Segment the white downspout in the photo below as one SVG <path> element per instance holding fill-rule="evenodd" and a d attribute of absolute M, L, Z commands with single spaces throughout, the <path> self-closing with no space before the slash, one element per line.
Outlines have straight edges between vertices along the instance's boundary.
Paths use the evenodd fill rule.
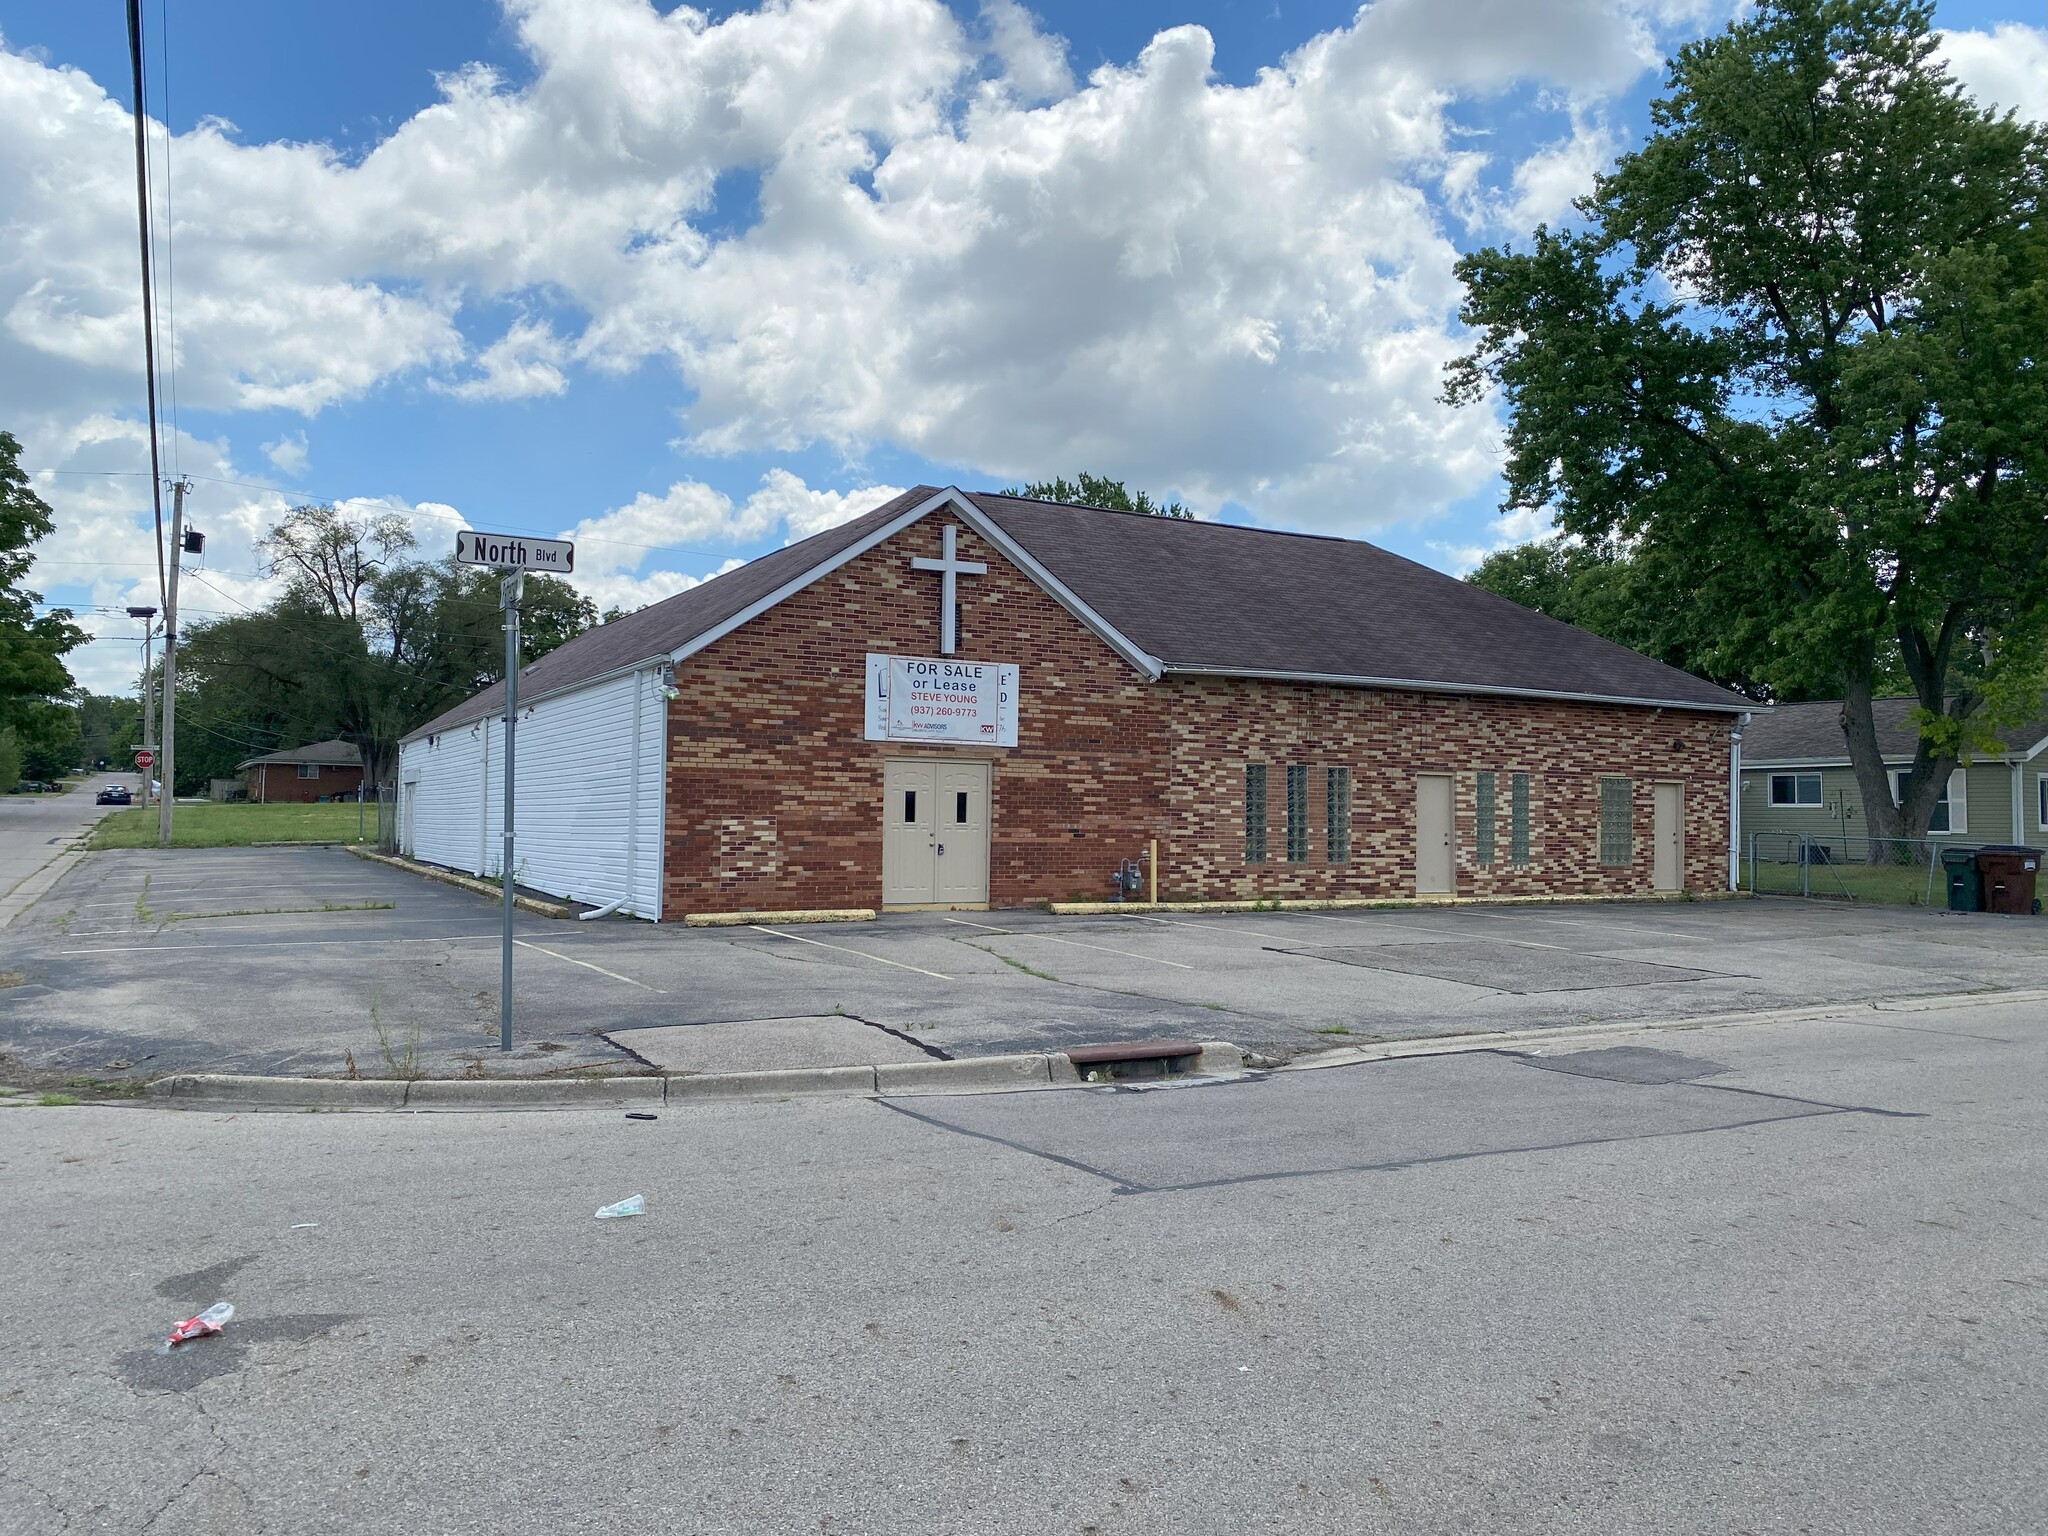
<path fill-rule="evenodd" d="M 2023 777 L 2022 768 L 2018 759 L 2010 763 L 2011 783 L 2012 843 L 2019 846 L 2025 843 Z"/>
<path fill-rule="evenodd" d="M 1741 860 L 1741 746 L 1744 729 L 1753 717 L 1745 712 L 1731 730 L 1730 765 L 1730 826 L 1728 856 L 1728 890 L 1740 890 Z"/>
<path fill-rule="evenodd" d="M 629 775 L 628 837 L 624 893 L 609 904 L 578 915 L 580 920 L 589 921 L 610 915 L 632 900 L 636 888 L 637 842 L 639 818 L 642 720 L 643 710 L 643 671 L 633 673 L 634 700 Z"/>

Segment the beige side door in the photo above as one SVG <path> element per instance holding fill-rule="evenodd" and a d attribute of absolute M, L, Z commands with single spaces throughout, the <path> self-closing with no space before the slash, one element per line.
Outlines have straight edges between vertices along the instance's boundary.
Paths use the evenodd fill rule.
<path fill-rule="evenodd" d="M 884 765 L 883 904 L 888 906 L 929 905 L 936 901 L 938 765 L 927 761 L 887 760 Z"/>
<path fill-rule="evenodd" d="M 936 902 L 964 905 L 985 905 L 988 900 L 991 764 L 985 761 L 939 764 L 936 841 Z"/>
<path fill-rule="evenodd" d="M 1683 829 L 1683 786 L 1675 782 L 1659 782 L 1653 785 L 1653 888 L 1659 891 L 1677 891 L 1683 888 L 1684 854 Z"/>
<path fill-rule="evenodd" d="M 1416 846 L 1417 895 L 1452 894 L 1454 889 L 1453 807 L 1453 778 L 1448 775 L 1419 775 L 1417 781 Z"/>

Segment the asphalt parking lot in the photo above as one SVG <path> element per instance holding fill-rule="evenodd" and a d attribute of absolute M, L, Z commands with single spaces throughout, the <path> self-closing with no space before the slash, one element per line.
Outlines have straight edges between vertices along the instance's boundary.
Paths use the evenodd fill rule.
<path fill-rule="evenodd" d="M 496 1051 L 499 912 L 489 900 L 326 848 L 108 851 L 86 857 L 0 936 L 0 1079 L 72 1074 L 117 1084 L 173 1071 L 461 1076 L 646 1069 L 655 1039 L 760 1042 L 768 1056 L 707 1062 L 707 1068 L 781 1064 L 791 1020 L 837 1026 L 844 1050 L 966 1056 L 1170 1034 L 1229 1040 L 1277 1058 L 1358 1041 L 1620 1020 L 1656 1020 L 1879 998 L 1934 996 L 2039 985 L 2048 955 L 2048 922 L 1784 900 L 1218 915 L 1135 914 L 1067 919 L 1038 912 L 901 914 L 864 924 L 689 930 L 611 918 L 588 924 L 519 915 L 516 1051 Z"/>

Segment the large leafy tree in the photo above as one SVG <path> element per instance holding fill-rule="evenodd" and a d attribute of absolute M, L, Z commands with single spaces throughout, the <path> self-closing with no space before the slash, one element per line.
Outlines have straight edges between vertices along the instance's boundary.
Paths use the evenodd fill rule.
<path fill-rule="evenodd" d="M 67 697 L 74 684 L 61 658 L 87 639 L 64 609 L 37 615 L 41 595 L 23 585 L 32 561 L 32 545 L 52 530 L 52 514 L 19 467 L 19 444 L 11 434 L 0 430 L 0 730 L 12 730 L 24 753 L 31 751 L 30 734 L 40 741 L 49 734 L 40 723 L 40 706 Z"/>
<path fill-rule="evenodd" d="M 227 773 L 236 761 L 282 746 L 335 737 L 356 745 L 371 779 L 381 783 L 395 767 L 397 743 L 406 732 L 502 675 L 504 652 L 497 572 L 408 558 L 409 535 L 350 528 L 346 517 L 323 508 L 295 511 L 280 530 L 314 535 L 289 545 L 275 533 L 266 543 L 288 583 L 285 596 L 258 612 L 225 618 L 188 631 L 180 694 L 181 778 L 185 769 L 185 721 L 197 721 L 201 732 L 192 778 Z M 598 614 L 589 600 L 556 578 L 529 575 L 521 604 L 522 656 L 529 662 L 592 626 Z"/>
<path fill-rule="evenodd" d="M 1646 144 L 1620 160 L 1579 205 L 1583 231 L 1538 230 L 1525 250 L 1483 249 L 1459 264 L 1477 347 L 1451 370 L 1447 398 L 1473 404 L 1497 389 L 1508 404 L 1508 503 L 1550 509 L 1565 533 L 1640 561 L 1651 600 L 1691 624 L 1705 670 L 1781 694 L 1841 696 L 1846 740 L 1875 834 L 1922 835 L 1948 770 L 2010 716 L 2038 708 L 2048 601 L 2048 133 L 1976 108 L 1932 59 L 1931 6 L 1916 0 L 1766 0 L 1740 22 L 1676 55 Z M 1870 708 L 1891 654 L 1920 702 L 1921 739 L 1904 805 L 1893 807 Z"/>
<path fill-rule="evenodd" d="M 1072 480 L 1061 477 L 1007 489 L 1001 494 L 1113 510 L 1128 511 L 1177 519 L 1193 519 L 1193 512 L 1177 500 L 1156 501 L 1143 489 L 1131 493 L 1123 481 L 1083 472 Z"/>

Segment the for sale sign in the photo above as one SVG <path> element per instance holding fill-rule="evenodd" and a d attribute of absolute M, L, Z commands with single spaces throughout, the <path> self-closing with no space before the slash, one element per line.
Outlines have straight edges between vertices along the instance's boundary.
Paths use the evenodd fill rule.
<path fill-rule="evenodd" d="M 867 659 L 866 739 L 1016 747 L 1019 669 L 1016 665 L 965 661 L 954 658 L 911 658 L 869 653 Z"/>

